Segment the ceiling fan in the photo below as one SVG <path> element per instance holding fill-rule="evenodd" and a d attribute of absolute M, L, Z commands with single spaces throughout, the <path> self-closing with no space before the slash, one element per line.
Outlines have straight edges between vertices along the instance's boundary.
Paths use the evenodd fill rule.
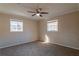
<path fill-rule="evenodd" d="M 41 14 L 48 14 L 48 12 L 42 12 L 42 8 L 38 8 L 36 9 L 34 10 L 36 11 L 26 11 L 29 13 L 33 13 L 32 16 L 36 16 L 34 15 L 42 17 L 44 16 Z"/>

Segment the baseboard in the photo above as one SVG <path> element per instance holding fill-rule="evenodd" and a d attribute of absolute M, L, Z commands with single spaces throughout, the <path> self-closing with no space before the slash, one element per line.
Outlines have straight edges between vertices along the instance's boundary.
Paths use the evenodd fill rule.
<path fill-rule="evenodd" d="M 2 48 L 7 48 L 7 47 L 16 46 L 16 45 L 25 44 L 26 43 L 34 42 L 35 40 L 27 42 L 26 41 L 13 42 L 12 43 L 10 42 L 8 43 L 8 42 L 5 42 L 5 44 L 0 45 L 0 49 L 2 49 Z M 36 41 L 37 41 L 37 40 Z"/>
<path fill-rule="evenodd" d="M 54 43 L 54 44 L 66 47 L 73 49 L 79 50 L 79 48 L 75 47 L 67 46 L 62 44 L 56 43 Z M 51 42 L 51 44 L 52 44 L 52 43 Z"/>

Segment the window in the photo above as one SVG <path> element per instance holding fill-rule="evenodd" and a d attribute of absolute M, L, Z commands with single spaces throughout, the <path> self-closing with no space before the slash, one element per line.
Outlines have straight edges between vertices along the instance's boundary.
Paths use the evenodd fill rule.
<path fill-rule="evenodd" d="M 53 20 L 51 21 L 47 21 L 47 31 L 58 31 L 58 20 Z"/>
<path fill-rule="evenodd" d="M 23 21 L 22 20 L 12 19 L 10 21 L 10 31 L 13 32 L 22 32 L 23 30 Z"/>

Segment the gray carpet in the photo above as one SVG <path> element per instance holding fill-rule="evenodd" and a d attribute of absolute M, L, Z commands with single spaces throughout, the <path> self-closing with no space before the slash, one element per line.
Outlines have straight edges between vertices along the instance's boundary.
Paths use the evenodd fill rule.
<path fill-rule="evenodd" d="M 0 49 L 0 55 L 3 56 L 73 56 L 78 55 L 79 57 L 79 50 L 77 50 L 65 47 L 53 44 L 43 44 L 39 42 L 31 42 L 33 43 L 28 43 L 19 45 L 6 48 Z"/>

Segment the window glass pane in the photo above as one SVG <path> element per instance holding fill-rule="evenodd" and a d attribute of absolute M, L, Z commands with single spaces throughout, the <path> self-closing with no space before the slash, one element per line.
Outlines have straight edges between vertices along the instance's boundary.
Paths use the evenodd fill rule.
<path fill-rule="evenodd" d="M 47 24 L 47 31 L 58 31 L 58 20 L 51 20 L 53 21 L 48 21 Z"/>
<path fill-rule="evenodd" d="M 10 31 L 13 32 L 18 32 L 23 31 L 23 22 L 19 20 L 12 20 L 14 19 L 10 20 Z"/>

